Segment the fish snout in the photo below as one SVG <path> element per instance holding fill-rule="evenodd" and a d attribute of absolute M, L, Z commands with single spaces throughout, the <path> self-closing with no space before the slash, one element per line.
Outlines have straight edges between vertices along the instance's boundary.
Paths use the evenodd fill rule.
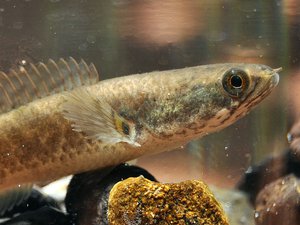
<path fill-rule="evenodd" d="M 273 86 L 277 86 L 279 82 L 280 78 L 279 76 L 279 72 L 283 71 L 282 70 L 282 67 L 274 69 L 271 71 L 272 78 L 271 76 L 271 85 Z"/>

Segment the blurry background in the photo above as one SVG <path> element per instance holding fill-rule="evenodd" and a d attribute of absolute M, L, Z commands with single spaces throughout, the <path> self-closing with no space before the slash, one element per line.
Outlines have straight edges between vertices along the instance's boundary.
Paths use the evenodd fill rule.
<path fill-rule="evenodd" d="M 192 0 L 188 1 L 174 0 L 150 0 L 144 1 L 134 0 L 0 0 L 0 70 L 5 71 L 12 67 L 31 62 L 45 61 L 49 58 L 72 57 L 94 63 L 100 72 L 102 79 L 137 73 L 178 68 L 203 64 L 226 62 L 246 62 L 266 64 L 274 68 L 284 67 L 279 86 L 272 95 L 246 117 L 225 130 L 189 144 L 181 149 L 158 155 L 138 159 L 136 163 L 152 172 L 160 181 L 169 182 L 200 178 L 209 183 L 224 187 L 233 187 L 250 165 L 258 163 L 266 157 L 282 152 L 287 147 L 286 134 L 291 125 L 300 115 L 300 1 L 296 0 L 241 1 L 237 0 Z"/>

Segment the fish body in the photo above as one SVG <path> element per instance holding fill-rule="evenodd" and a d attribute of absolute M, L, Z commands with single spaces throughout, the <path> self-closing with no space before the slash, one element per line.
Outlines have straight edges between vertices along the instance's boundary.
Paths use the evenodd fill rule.
<path fill-rule="evenodd" d="M 192 140 L 227 127 L 246 114 L 273 90 L 279 80 L 278 71 L 264 65 L 248 64 L 217 64 L 166 71 L 138 74 L 101 81 L 91 85 L 77 87 L 72 90 L 64 91 L 37 99 L 0 114 L 0 190 L 7 190 L 21 184 L 36 183 L 50 181 L 67 175 L 115 165 L 148 154 L 152 154 L 170 150 L 183 145 Z M 13 102 L 6 101 L 7 107 Z"/>

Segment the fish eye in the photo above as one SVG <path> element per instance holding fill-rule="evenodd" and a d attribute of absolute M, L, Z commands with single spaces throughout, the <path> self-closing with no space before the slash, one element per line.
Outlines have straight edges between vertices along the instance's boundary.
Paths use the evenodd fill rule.
<path fill-rule="evenodd" d="M 248 74 L 244 71 L 239 69 L 231 69 L 225 73 L 222 80 L 222 84 L 225 91 L 232 97 L 241 97 L 244 93 L 247 88 L 248 88 L 249 84 L 249 78 Z"/>

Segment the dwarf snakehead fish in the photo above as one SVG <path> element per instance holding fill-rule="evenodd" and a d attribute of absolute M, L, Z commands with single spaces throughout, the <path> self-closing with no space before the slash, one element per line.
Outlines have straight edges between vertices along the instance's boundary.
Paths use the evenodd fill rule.
<path fill-rule="evenodd" d="M 11 197 L 2 197 L 2 208 L 7 208 L 15 197 L 15 187 L 26 190 L 29 184 L 50 181 L 68 175 L 114 165 L 145 155 L 171 150 L 192 140 L 227 127 L 246 114 L 272 91 L 279 81 L 278 69 L 272 69 L 266 65 L 248 64 L 215 64 L 165 71 L 131 75 L 100 81 L 97 71 L 93 64 L 88 65 L 83 61 L 77 62 L 72 58 L 67 60 L 61 59 L 57 61 L 50 60 L 46 63 L 32 64 L 6 73 L 0 72 L 0 191 Z M 28 192 L 23 191 L 20 197 Z"/>

